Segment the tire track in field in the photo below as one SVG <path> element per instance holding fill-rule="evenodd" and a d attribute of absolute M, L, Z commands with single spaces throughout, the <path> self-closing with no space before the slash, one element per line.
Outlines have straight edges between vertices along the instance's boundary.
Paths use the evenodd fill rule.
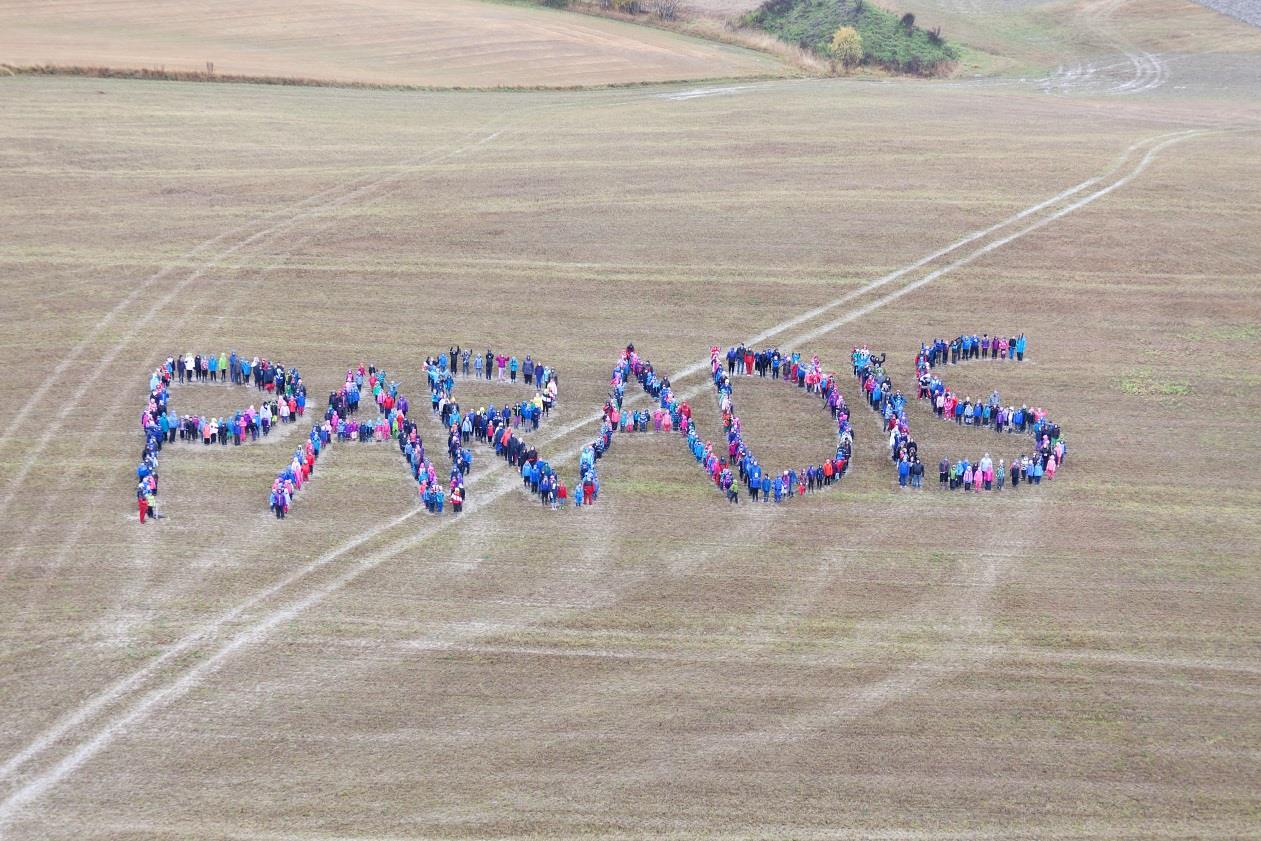
<path fill-rule="evenodd" d="M 690 758 L 720 756 L 794 742 L 854 718 L 877 712 L 894 702 L 938 684 L 967 669 L 979 667 L 994 658 L 998 651 L 992 640 L 987 640 L 991 611 L 987 606 L 998 583 L 1029 550 L 1030 539 L 1039 520 L 1044 495 L 1025 496 L 1014 527 L 993 531 L 987 550 L 979 554 L 980 566 L 965 575 L 970 580 L 980 580 L 980 586 L 967 588 L 955 618 L 959 628 L 936 662 L 919 660 L 878 681 L 845 692 L 836 700 L 788 718 L 773 730 L 751 730 L 739 735 L 709 738 L 698 751 L 693 744 L 671 754 Z M 796 343 L 810 342 L 930 282 L 1113 192 L 1139 176 L 1163 148 L 1206 134 L 1205 131 L 1180 132 L 1156 142 L 1131 170 L 1102 188 L 1009 235 L 992 242 L 871 303 L 804 334 Z M 663 764 L 658 757 L 647 768 L 652 777 L 663 775 Z M 914 620 L 923 621 L 930 618 L 922 612 L 927 602 L 921 602 L 914 612 Z M 1000 541 L 1009 541 L 1010 545 L 1000 547 Z"/>
<path fill-rule="evenodd" d="M 362 188 L 283 221 L 280 227 L 272 227 L 265 237 L 252 237 L 253 242 L 265 242 L 304 219 L 334 210 L 347 202 L 367 197 L 369 205 L 382 197 L 369 192 L 404 177 L 404 173 L 395 173 L 370 182 Z M 281 267 L 295 251 L 338 223 L 336 218 L 329 220 L 303 238 L 287 244 L 286 249 L 273 257 L 271 264 L 259 272 L 247 288 L 252 289 L 260 285 L 269 273 Z M 500 130 L 453 149 L 418 159 L 406 166 L 429 166 L 470 151 L 492 141 L 502 134 Z M 51 563 L 50 573 L 56 571 L 89 524 L 85 518 L 76 518 L 75 525 L 63 535 L 59 535 L 60 543 Z M 197 280 L 222 258 L 217 258 L 190 275 L 150 311 L 148 318 L 152 318 L 187 285 Z M 97 447 L 112 425 L 98 422 L 92 428 L 86 439 L 85 447 L 90 450 Z M 8 495 L 0 505 L 2 511 L 36 462 L 37 450 L 16 477 Z M 113 418 L 123 410 L 129 391 L 121 388 L 103 417 Z M 85 380 L 75 395 L 73 403 L 63 408 L 58 420 L 63 422 L 86 393 L 89 381 Z M 194 315 L 198 305 L 195 298 L 193 305 L 165 329 L 173 333 Z M 90 498 L 89 508 L 96 505 L 110 488 L 106 484 L 97 483 Z M 138 325 L 109 354 L 111 359 L 139 334 Z M 241 296 L 233 295 L 222 309 L 229 314 L 239 305 Z M 41 443 L 45 446 L 55 435 L 56 427 L 50 427 Z M 62 479 L 62 491 L 74 485 L 74 477 L 68 476 Z M 15 554 L 4 568 L 6 573 L 12 570 L 18 560 Z M 42 514 L 47 514 L 53 506 L 54 494 L 46 502 Z M 241 243 L 228 250 L 234 253 L 245 244 Z M 45 518 L 41 514 L 36 520 L 41 523 Z M 154 365 L 159 363 L 155 360 L 149 360 Z"/>
<path fill-rule="evenodd" d="M 240 288 L 248 294 L 262 284 L 271 273 L 283 267 L 295 252 L 339 224 L 340 218 L 330 218 L 310 230 L 305 236 L 285 244 L 285 249 L 272 257 L 270 263 L 255 273 L 251 281 Z M 75 525 L 63 539 L 43 578 L 46 580 L 57 573 L 70 551 L 89 524 L 86 518 L 76 518 Z M 502 129 L 478 140 L 439 154 L 430 156 L 409 166 L 431 165 L 452 158 L 490 142 L 503 133 Z M 253 300 L 249 295 L 235 290 L 225 304 L 216 304 L 221 316 L 230 318 L 242 305 L 242 301 Z M 175 335 L 198 312 L 198 304 L 195 300 L 193 306 L 172 322 L 165 325 L 165 331 Z M 92 510 L 111 489 L 104 484 L 98 482 L 85 508 Z M 87 449 L 91 450 L 99 444 L 109 425 L 97 423 L 88 439 Z M 107 412 L 112 416 L 122 412 L 126 390 L 121 390 Z M 288 438 L 292 428 L 278 437 L 274 436 L 260 443 L 273 445 Z M 58 494 L 53 494 L 37 521 L 42 523 L 53 507 L 51 500 L 57 498 Z M 366 196 L 365 208 L 384 198 L 380 193 Z M 63 479 L 61 492 L 66 492 L 74 484 L 72 476 Z M 192 563 L 194 567 L 201 567 L 208 558 L 205 554 Z M 156 360 L 149 360 L 154 367 L 160 363 Z M 217 547 L 213 553 L 219 554 L 223 547 Z M 143 545 L 150 545 L 142 537 Z"/>
<path fill-rule="evenodd" d="M 229 318 L 240 308 L 243 300 L 252 300 L 251 294 L 273 272 L 283 267 L 295 252 L 335 226 L 338 220 L 332 219 L 302 238 L 287 244 L 286 250 L 257 272 L 253 279 L 235 290 L 225 304 L 216 304 L 224 317 Z M 27 602 L 38 603 L 63 566 L 66 559 L 85 531 L 97 525 L 85 517 L 77 517 L 69 531 L 56 532 L 61 544 L 47 564 L 41 564 L 43 586 L 35 588 Z M 34 522 L 43 524 L 54 508 L 54 501 L 66 494 L 79 482 L 72 476 L 63 476 L 57 491 L 49 496 L 41 512 L 35 516 Z M 272 448 L 279 444 L 289 448 L 293 446 L 292 435 L 298 424 L 274 430 L 270 436 L 248 445 Z M 106 495 L 117 491 L 107 483 L 96 483 L 83 509 L 96 510 Z M 93 431 L 86 439 L 89 452 L 99 446 L 110 425 L 98 423 L 93 426 Z M 174 336 L 198 311 L 195 305 L 165 328 Z M 142 550 L 157 551 L 147 532 L 133 533 L 133 553 L 138 542 Z M 227 383 L 227 387 L 242 392 L 254 403 L 258 393 L 251 388 Z M 118 398 L 109 411 L 116 414 L 121 409 L 126 389 L 118 391 Z M 130 589 L 133 593 L 144 586 L 144 580 L 137 578 Z M 45 525 L 45 531 L 59 528 L 57 523 Z M 190 346 L 201 346 L 204 341 L 189 341 Z M 225 547 L 217 546 L 215 552 L 224 553 Z M 21 617 L 15 612 L 10 623 Z M 196 560 L 192 566 L 201 566 Z M 210 387 L 223 387 L 217 383 Z"/>
<path fill-rule="evenodd" d="M 305 220 L 333 210 L 401 180 L 408 174 L 396 171 L 385 175 L 366 177 L 332 188 L 272 215 L 289 214 L 257 231 L 246 236 L 197 264 L 193 271 L 178 281 L 139 318 L 131 322 L 119 340 L 104 354 L 93 360 L 98 367 L 107 368 L 127 346 L 138 339 L 142 331 L 189 286 L 233 255 L 252 245 L 272 239 Z M 169 274 L 166 267 L 140 283 L 110 311 L 96 325 L 54 369 L 52 374 L 35 390 L 0 437 L 0 445 L 6 444 L 8 438 L 26 416 L 46 395 L 48 391 L 82 356 L 106 326 Z M 93 384 L 90 379 L 82 378 L 78 387 L 27 453 L 26 458 L 10 480 L 6 493 L 0 501 L 0 514 L 7 511 L 13 499 L 49 444 L 60 431 L 73 409 L 77 408 Z M 430 165 L 493 141 L 503 130 L 484 133 L 487 128 L 507 118 L 500 116 L 472 134 L 481 136 L 454 149 L 418 157 L 391 168 L 397 170 Z M 209 244 L 222 242 L 243 230 L 239 228 L 208 241 L 198 248 L 211 248 Z M 121 390 L 111 410 L 116 412 L 127 395 L 126 390 Z"/>
<path fill-rule="evenodd" d="M 1046 94 L 1099 93 L 1109 95 L 1129 95 L 1147 92 L 1166 84 L 1170 72 L 1165 57 L 1139 48 L 1119 33 L 1113 19 L 1119 10 L 1132 0 L 1084 0 L 1068 22 L 1077 24 L 1083 31 L 1072 43 L 1056 42 L 1045 36 L 1028 35 L 1023 27 L 1003 31 L 1005 35 L 1040 51 L 1057 47 L 1062 56 L 1057 67 L 1040 79 L 980 79 L 969 82 L 995 85 L 1030 82 Z M 971 17 L 991 17 L 1013 12 L 998 3 L 981 3 L 976 0 L 956 0 L 948 5 L 955 14 Z M 1081 49 L 1101 45 L 1116 52 L 1101 60 L 1082 60 Z"/>
<path fill-rule="evenodd" d="M 504 132 L 515 118 L 548 110 L 559 111 L 588 105 L 584 100 L 542 104 L 494 118 L 478 129 L 465 135 L 466 142 L 458 148 L 433 155 L 422 156 L 390 166 L 394 173 L 375 177 L 365 176 L 320 192 L 285 209 L 266 214 L 254 223 L 295 210 L 304 210 L 229 247 L 222 253 L 201 264 L 146 315 L 142 323 L 147 323 L 188 285 L 198 279 L 223 260 L 250 244 L 267 241 L 306 218 L 335 208 L 361 197 L 367 190 L 400 180 L 408 174 L 396 170 L 436 163 L 492 141 Z M 146 280 L 108 313 L 91 333 L 81 341 L 19 410 L 19 420 L 37 404 L 55 381 L 63 374 L 94 339 L 104 325 L 113 319 L 147 288 L 163 278 L 177 265 L 171 262 Z M 17 473 L 0 504 L 0 514 L 4 513 L 44 449 L 55 436 L 71 411 L 81 403 L 88 384 L 85 380 L 70 403 L 63 404 L 61 411 Z M 111 362 L 127 343 L 137 337 L 139 325 L 124 335 L 107 356 L 105 363 Z M 648 94 L 599 102 L 601 107 L 614 107 L 646 101 Z M 188 253 L 192 254 L 235 234 L 249 231 L 249 225 L 245 225 L 207 241 Z M 73 540 L 83 531 L 80 523 L 69 539 L 62 540 L 57 557 L 65 557 Z M 352 188 L 365 181 L 361 188 L 307 208 L 308 204 L 319 198 Z M 110 409 L 108 417 L 116 416 L 123 406 L 122 391 Z M 15 423 L 0 432 L 0 446 L 4 445 Z M 502 127 L 498 130 L 474 140 L 469 140 L 497 125 Z M 97 423 L 93 441 L 100 439 L 102 424 Z M 10 572 L 17 561 L 14 556 L 5 567 L 5 572 Z M 281 256 L 288 256 L 298 246 L 291 246 Z M 190 316 L 187 312 L 177 323 L 182 324 Z M 104 489 L 98 486 L 96 500 Z"/>
<path fill-rule="evenodd" d="M 956 603 L 952 592 L 944 604 L 958 608 L 940 618 L 931 609 L 943 601 L 927 597 L 919 601 L 904 621 L 952 628 L 948 640 L 931 653 L 895 670 L 885 678 L 841 692 L 838 697 L 784 719 L 773 729 L 748 730 L 737 735 L 707 738 L 687 749 L 687 757 L 709 758 L 797 742 L 852 719 L 876 713 L 895 702 L 943 682 L 968 669 L 975 669 L 994 658 L 997 651 L 991 637 L 992 595 L 1000 579 L 1015 570 L 1020 558 L 1027 554 L 1045 495 L 1023 496 L 1019 513 L 1004 520 L 1003 528 L 993 530 L 985 550 L 970 554 L 970 566 L 959 577 L 978 583 L 963 590 L 963 600 Z M 887 619 L 857 637 L 878 643 L 887 625 Z M 826 664 L 835 666 L 852 660 L 861 643 Z M 660 762 L 653 762 L 652 768 L 661 768 Z"/>
<path fill-rule="evenodd" d="M 98 727 L 51 767 L 27 777 L 0 801 L 0 829 L 22 809 L 70 775 L 121 735 L 156 711 L 171 704 L 205 679 L 236 653 L 264 640 L 277 628 L 342 589 L 348 583 L 455 523 L 466 521 L 520 485 L 516 476 L 507 476 L 461 518 L 439 519 L 391 546 L 350 563 L 344 571 L 260 617 L 222 643 L 213 654 L 141 695 L 126 710 Z M 212 636 L 250 610 L 347 554 L 394 530 L 425 509 L 418 507 L 382 525 L 363 532 L 294 571 L 175 644 L 144 667 L 95 696 L 1 765 L 0 777 L 8 777 L 110 705 L 143 689 L 144 680 L 159 673 L 166 663 Z M 976 250 L 897 290 L 792 340 L 803 344 L 871 312 L 996 249 L 1096 201 L 1138 177 L 1162 149 L 1205 132 L 1195 131 L 1151 137 L 1130 146 L 1113 172 L 1119 170 L 1134 152 L 1155 142 L 1135 167 L 1100 189 L 1055 210 L 1045 218 Z M 828 721 L 837 718 L 838 710 L 870 708 L 914 689 L 924 678 L 901 672 L 880 685 L 864 690 L 827 715 Z M 750 340 L 755 343 L 778 336 L 863 294 L 853 291 L 831 303 L 785 321 Z M 1102 179 L 1092 179 L 984 230 L 992 234 L 1078 193 Z M 872 291 L 933 261 L 930 257 L 869 284 L 863 290 Z M 599 413 L 573 423 L 541 443 L 559 440 L 598 421 Z M 987 235 L 979 232 L 933 254 L 941 258 Z M 705 369 L 707 358 L 676 373 L 674 381 Z M 582 444 L 551 460 L 558 464 L 578 457 Z M 504 472 L 500 462 L 480 478 Z M 706 383 L 688 391 L 697 394 L 706 387 Z M 997 579 L 998 567 L 986 576 Z"/>
<path fill-rule="evenodd" d="M 56 739 L 94 713 L 136 687 L 168 661 L 191 650 L 195 645 L 256 605 L 273 596 L 340 556 L 356 549 L 373 538 L 409 520 L 423 509 L 417 508 L 380 527 L 362 533 L 336 549 L 288 575 L 281 581 L 221 616 L 201 633 L 187 636 L 141 670 L 95 698 L 66 720 L 0 767 L 0 776 L 5 776 L 53 743 Z M 863 292 L 880 287 L 905 274 L 928 263 L 932 258 L 951 252 L 1002 226 L 1001 224 L 964 238 L 905 269 L 877 280 L 858 292 L 843 296 L 831 304 L 784 322 L 756 337 L 755 342 L 782 332 L 855 297 Z M 1013 216 L 1006 223 L 1025 218 L 1036 209 L 1041 209 L 1064 196 L 1080 192 L 1080 185 L 1062 193 L 1050 200 Z M 571 425 L 552 438 L 558 438 L 589 425 L 600 416 L 596 414 Z M 675 375 L 675 381 L 703 368 L 709 363 L 705 360 Z M 892 299 L 887 296 L 875 305 L 880 306 Z M 1143 141 L 1131 147 L 1130 151 L 1149 141 Z M 876 308 L 870 305 L 864 311 Z"/>
<path fill-rule="evenodd" d="M 1054 84 L 1063 92 L 1099 90 L 1112 95 L 1130 95 L 1152 91 L 1164 84 L 1169 79 L 1169 67 L 1159 55 L 1140 48 L 1118 33 L 1112 22 L 1113 15 L 1131 0 L 1100 0 L 1087 4 L 1076 16 L 1089 32 L 1120 52 L 1125 61 L 1101 67 L 1094 63 L 1088 64 L 1086 72 L 1059 78 Z M 1120 79 L 1110 78 L 1112 69 L 1124 69 Z"/>
<path fill-rule="evenodd" d="M 46 580 L 59 569 L 72 547 L 88 526 L 84 519 L 77 519 L 75 525 L 68 534 L 59 533 L 61 544 L 47 573 L 42 577 Z M 581 107 L 587 104 L 581 101 L 571 102 L 549 103 L 522 110 L 513 115 L 498 118 L 501 122 L 509 117 L 547 111 L 559 111 Z M 494 139 L 502 133 L 502 129 L 490 136 L 447 153 L 442 153 L 435 159 L 431 158 L 404 163 L 405 166 L 428 164 L 456 155 Z M 651 94 L 638 94 L 628 98 L 617 98 L 598 103 L 599 107 L 613 107 L 644 102 L 658 96 Z M 291 245 L 281 253 L 274 264 L 263 270 L 263 274 L 278 268 L 291 253 L 317 235 L 313 234 Z M 105 486 L 97 485 L 88 507 L 97 504 L 106 491 Z M 90 441 L 93 446 L 98 442 L 106 425 L 98 424 L 93 427 L 95 431 Z M 123 408 L 121 398 L 108 410 L 113 417 Z M 191 315 L 189 310 L 175 322 L 175 328 L 183 325 Z M 209 552 L 194 561 L 193 566 L 199 568 L 206 563 Z M 765 83 L 761 85 L 744 86 L 741 90 L 777 85 L 781 83 Z M 229 313 L 239 298 L 234 296 L 226 307 Z M 6 566 L 6 571 L 11 570 L 16 563 L 15 555 Z M 263 280 L 261 276 L 255 280 L 254 287 Z M 45 504 L 44 514 L 51 508 L 51 504 Z M 328 193 L 340 188 L 335 187 L 323 192 Z M 325 226 L 336 224 L 336 220 L 332 220 Z M 284 211 L 278 211 L 267 216 L 273 216 Z M 63 419 L 69 408 L 63 409 Z M 150 364 L 159 364 L 155 358 Z M 391 180 L 390 176 L 384 176 L 384 180 Z M 168 328 L 168 332 L 175 332 L 173 328 Z M 393 180 L 403 176 L 394 175 Z M 193 276 L 188 282 L 199 278 Z M 351 184 L 365 180 L 361 178 Z M 10 495 L 16 492 L 16 485 Z M 0 503 L 1 511 L 5 503 Z M 42 522 L 43 516 L 36 519 Z M 796 82 L 811 80 L 792 80 Z M 65 480 L 62 487 L 69 483 Z M 399 165 L 393 165 L 396 170 Z"/>

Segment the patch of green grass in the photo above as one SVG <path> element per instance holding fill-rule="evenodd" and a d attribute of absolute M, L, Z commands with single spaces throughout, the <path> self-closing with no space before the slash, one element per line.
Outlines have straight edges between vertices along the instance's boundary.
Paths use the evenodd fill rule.
<path fill-rule="evenodd" d="M 1180 336 L 1189 341 L 1253 342 L 1261 342 L 1261 324 L 1254 323 L 1220 325 L 1194 330 Z"/>
<path fill-rule="evenodd" d="M 1178 397 L 1190 395 L 1192 390 L 1189 382 L 1179 380 L 1159 379 L 1148 372 L 1136 371 L 1123 376 L 1120 381 L 1120 388 L 1123 393 L 1133 396 L 1148 397 Z"/>

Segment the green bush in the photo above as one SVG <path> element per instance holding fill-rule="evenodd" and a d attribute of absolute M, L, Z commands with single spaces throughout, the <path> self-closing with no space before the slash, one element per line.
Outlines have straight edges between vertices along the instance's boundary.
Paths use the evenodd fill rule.
<path fill-rule="evenodd" d="M 762 6 L 745 16 L 744 24 L 764 29 L 785 41 L 799 45 L 825 57 L 832 56 L 831 40 L 837 29 L 843 26 L 853 27 L 860 36 L 863 50 L 862 64 L 882 66 L 893 71 L 926 75 L 936 73 L 959 59 L 958 49 L 941 38 L 939 30 L 928 32 L 914 25 L 914 14 L 898 15 L 860 0 L 768 0 Z"/>

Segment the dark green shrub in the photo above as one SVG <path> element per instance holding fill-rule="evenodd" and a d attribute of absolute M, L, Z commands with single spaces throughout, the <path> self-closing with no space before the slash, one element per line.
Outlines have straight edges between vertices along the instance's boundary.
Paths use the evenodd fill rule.
<path fill-rule="evenodd" d="M 798 45 L 830 58 L 832 36 L 840 26 L 852 26 L 861 37 L 864 56 L 861 63 L 881 66 L 894 71 L 917 74 L 930 74 L 938 72 L 958 59 L 958 50 L 941 38 L 939 29 L 929 32 L 915 26 L 915 16 L 910 13 L 900 16 L 860 0 L 769 0 L 744 17 L 745 24 L 763 29 L 790 43 Z"/>

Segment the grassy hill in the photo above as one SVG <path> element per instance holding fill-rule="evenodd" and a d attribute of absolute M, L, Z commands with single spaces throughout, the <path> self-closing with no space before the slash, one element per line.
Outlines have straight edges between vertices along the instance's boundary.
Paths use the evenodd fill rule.
<path fill-rule="evenodd" d="M 897 72 L 932 75 L 947 69 L 959 59 L 959 51 L 940 37 L 939 30 L 930 31 L 914 25 L 914 15 L 900 15 L 862 0 L 769 0 L 745 17 L 744 22 L 772 33 L 784 40 L 827 56 L 831 54 L 832 36 L 840 26 L 853 27 L 862 39 L 862 64 L 878 66 Z"/>

